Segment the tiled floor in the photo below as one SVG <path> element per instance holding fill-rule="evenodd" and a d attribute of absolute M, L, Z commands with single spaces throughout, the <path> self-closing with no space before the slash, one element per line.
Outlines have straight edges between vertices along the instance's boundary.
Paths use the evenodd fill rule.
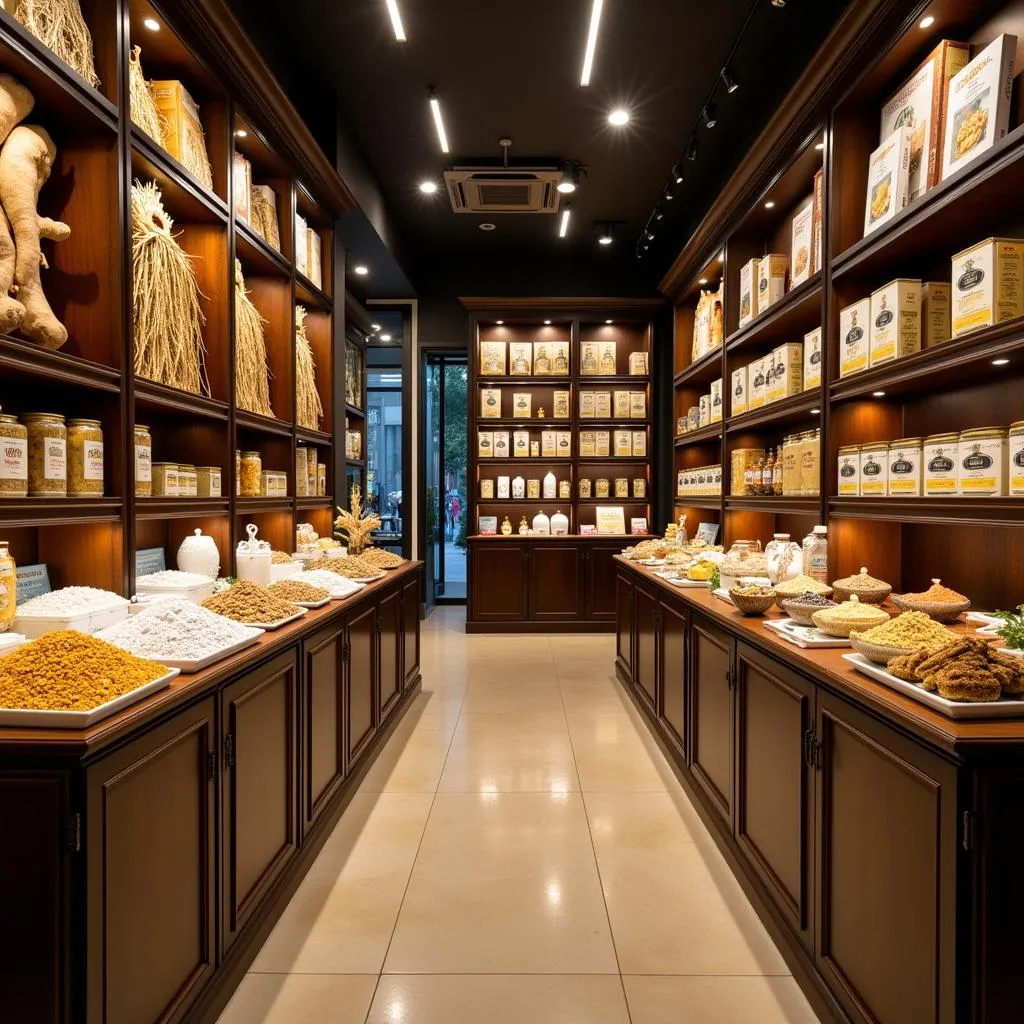
<path fill-rule="evenodd" d="M 463 608 L 441 608 L 432 614 L 423 627 L 423 690 L 380 756 L 224 1014 L 219 1024 L 780 1024 L 814 1024 L 816 1018 L 613 674 L 611 636 L 466 636 Z"/>

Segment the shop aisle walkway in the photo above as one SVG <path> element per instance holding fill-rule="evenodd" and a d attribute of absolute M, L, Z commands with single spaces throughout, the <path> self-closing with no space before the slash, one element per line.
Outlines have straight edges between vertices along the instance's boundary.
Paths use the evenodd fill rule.
<path fill-rule="evenodd" d="M 463 608 L 436 609 L 423 625 L 423 692 L 402 720 L 220 1020 L 220 1024 L 796 1024 L 815 1024 L 814 1015 L 662 756 L 613 676 L 613 639 L 609 636 L 466 636 Z"/>

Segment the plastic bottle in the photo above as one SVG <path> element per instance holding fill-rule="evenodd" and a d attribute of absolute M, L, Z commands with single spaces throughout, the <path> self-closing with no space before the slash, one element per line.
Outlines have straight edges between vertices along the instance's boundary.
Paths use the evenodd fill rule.
<path fill-rule="evenodd" d="M 685 547 L 688 543 L 688 537 L 686 525 L 687 516 L 683 513 L 679 518 L 676 539 L 676 544 L 680 547 Z"/>
<path fill-rule="evenodd" d="M 822 583 L 827 583 L 828 563 L 828 548 L 827 527 L 823 525 L 816 525 L 811 533 L 805 537 L 802 544 L 803 558 L 803 570 L 805 574 Z"/>

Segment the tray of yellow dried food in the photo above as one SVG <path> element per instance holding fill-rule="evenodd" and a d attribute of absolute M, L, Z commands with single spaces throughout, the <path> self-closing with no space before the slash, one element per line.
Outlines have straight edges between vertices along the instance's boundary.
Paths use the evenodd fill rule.
<path fill-rule="evenodd" d="M 75 631 L 54 631 L 24 645 L 0 659 L 0 726 L 79 729 L 89 727 L 166 687 L 179 674 L 179 670 L 131 655 L 108 643 Z"/>

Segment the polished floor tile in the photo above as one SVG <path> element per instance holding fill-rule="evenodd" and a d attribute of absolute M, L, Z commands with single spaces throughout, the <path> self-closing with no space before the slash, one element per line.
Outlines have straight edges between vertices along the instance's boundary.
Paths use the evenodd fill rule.
<path fill-rule="evenodd" d="M 378 975 L 249 974 L 244 979 L 220 1018 L 219 1024 L 347 1024 L 363 1024 L 377 985 Z"/>
<path fill-rule="evenodd" d="M 665 790 L 669 784 L 678 785 L 659 751 L 645 741 L 640 732 L 641 727 L 627 711 L 600 714 L 569 714 L 567 718 L 582 789 L 594 792 L 640 792 Z"/>
<path fill-rule="evenodd" d="M 641 977 L 625 975 L 623 979 L 632 1024 L 816 1024 L 817 1018 L 794 980 L 788 977 Z"/>

